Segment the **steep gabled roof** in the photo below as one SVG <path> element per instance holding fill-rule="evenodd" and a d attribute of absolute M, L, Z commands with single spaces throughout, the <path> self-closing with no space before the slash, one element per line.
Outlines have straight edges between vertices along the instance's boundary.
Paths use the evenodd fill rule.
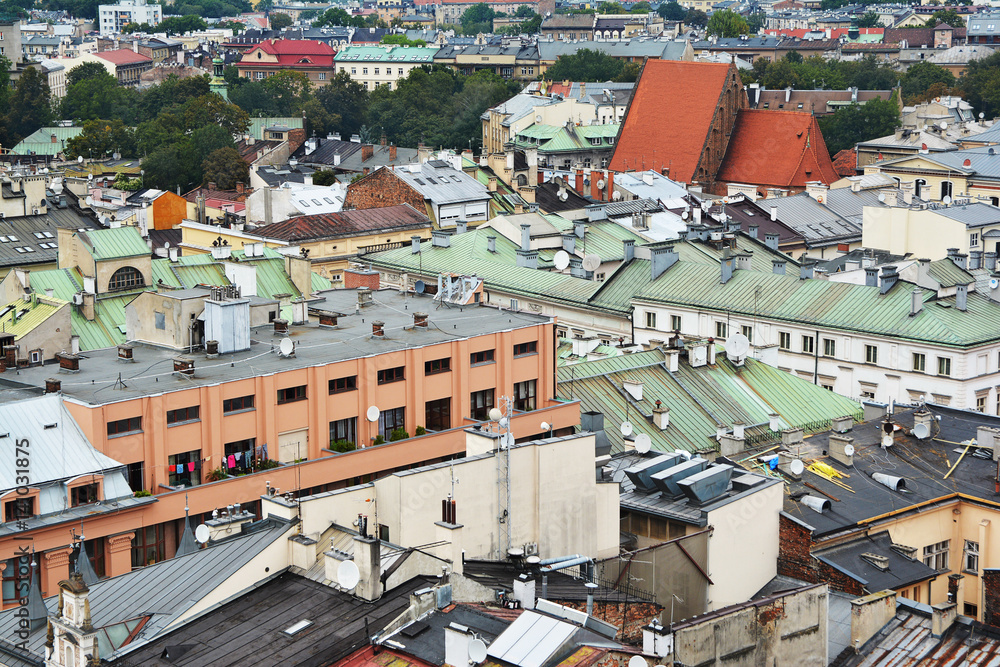
<path fill-rule="evenodd" d="M 326 238 L 366 235 L 388 229 L 430 227 L 430 219 L 424 214 L 405 203 L 400 205 L 376 208 L 343 211 L 334 213 L 293 217 L 285 221 L 265 226 L 261 231 L 261 236 L 293 242 L 311 241 Z"/>
<path fill-rule="evenodd" d="M 645 64 L 620 132 L 610 167 L 613 171 L 659 170 L 669 166 L 671 179 L 683 182 L 693 181 L 728 76 L 734 65 L 660 60 L 649 60 Z M 665 107 L 665 100 L 668 93 L 673 101 Z"/>
<path fill-rule="evenodd" d="M 743 109 L 738 114 L 727 152 L 717 176 L 718 181 L 768 186 L 804 188 L 807 181 L 821 181 L 828 184 L 840 179 L 834 168 L 817 122 L 811 114 L 803 112 Z"/>

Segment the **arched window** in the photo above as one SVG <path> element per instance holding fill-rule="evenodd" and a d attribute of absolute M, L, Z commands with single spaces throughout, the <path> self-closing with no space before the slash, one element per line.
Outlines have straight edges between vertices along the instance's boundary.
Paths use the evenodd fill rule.
<path fill-rule="evenodd" d="M 527 186 L 528 184 L 526 175 L 520 173 L 517 177 L 517 182 L 518 186 Z"/>
<path fill-rule="evenodd" d="M 108 289 L 110 291 L 129 289 L 145 286 L 143 275 L 138 269 L 130 266 L 126 266 L 119 269 L 113 274 L 109 282 Z"/>
<path fill-rule="evenodd" d="M 927 185 L 926 180 L 921 178 L 914 181 L 915 186 L 915 190 L 914 195 L 918 198 L 922 198 L 925 193 L 925 189 Z"/>
<path fill-rule="evenodd" d="M 940 188 L 940 197 L 942 201 L 946 197 L 952 197 L 953 186 L 952 182 L 948 181 L 942 181 Z"/>

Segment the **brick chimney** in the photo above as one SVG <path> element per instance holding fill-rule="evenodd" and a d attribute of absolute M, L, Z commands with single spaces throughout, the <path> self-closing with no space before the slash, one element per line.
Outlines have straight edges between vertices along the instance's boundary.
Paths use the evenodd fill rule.
<path fill-rule="evenodd" d="M 361 146 L 362 154 L 362 162 L 366 161 L 372 158 L 374 153 L 374 149 L 373 145 L 369 144 L 365 144 Z"/>
<path fill-rule="evenodd" d="M 389 154 L 390 160 L 395 161 L 397 158 L 397 149 L 396 145 L 392 144 L 389 147 Z"/>

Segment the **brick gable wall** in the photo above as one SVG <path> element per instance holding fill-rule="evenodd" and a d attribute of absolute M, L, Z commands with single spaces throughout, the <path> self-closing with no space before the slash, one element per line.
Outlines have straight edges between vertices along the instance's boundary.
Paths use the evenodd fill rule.
<path fill-rule="evenodd" d="M 344 209 L 366 209 L 405 204 L 409 204 L 418 211 L 423 211 L 427 208 L 421 195 L 393 173 L 390 169 L 382 168 L 349 185 L 344 204 Z"/>
<path fill-rule="evenodd" d="M 858 596 L 866 594 L 863 587 L 859 582 L 813 557 L 811 551 L 813 545 L 811 531 L 782 515 L 779 519 L 779 541 L 778 574 L 811 583 L 828 583 L 831 589 Z"/>
<path fill-rule="evenodd" d="M 719 98 L 719 104 L 713 116 L 711 129 L 708 134 L 694 179 L 704 184 L 706 191 L 711 191 L 729 144 L 739 110 L 748 107 L 748 99 L 736 67 L 732 66 L 726 77 L 725 83 Z"/>

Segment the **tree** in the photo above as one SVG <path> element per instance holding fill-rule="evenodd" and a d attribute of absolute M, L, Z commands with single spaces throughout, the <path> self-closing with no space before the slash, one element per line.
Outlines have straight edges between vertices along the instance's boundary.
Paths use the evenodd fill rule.
<path fill-rule="evenodd" d="M 44 126 L 51 124 L 54 116 L 51 105 L 50 91 L 46 76 L 42 75 L 37 68 L 32 67 L 24 69 L 16 83 L 9 101 L 9 107 L 5 123 L 10 141 L 15 143 Z"/>
<path fill-rule="evenodd" d="M 229 20 L 231 21 L 222 21 L 216 24 L 215 27 L 221 29 L 228 29 L 232 30 L 235 35 L 246 30 L 246 26 L 242 23 L 235 21 Z"/>
<path fill-rule="evenodd" d="M 909 68 L 899 81 L 904 100 L 908 103 L 915 103 L 919 101 L 926 101 L 926 97 L 931 88 L 938 84 L 942 84 L 946 89 L 955 85 L 955 78 L 948 70 L 927 61 L 920 61 Z"/>
<path fill-rule="evenodd" d="M 463 32 L 467 35 L 474 35 L 480 33 L 487 33 L 492 31 L 492 22 L 496 12 L 485 3 L 479 3 L 466 9 L 460 18 L 460 22 Z"/>
<path fill-rule="evenodd" d="M 634 3 L 630 9 L 628 13 L 635 14 L 646 14 L 652 11 L 650 3 L 644 0 Z"/>
<path fill-rule="evenodd" d="M 520 18 L 531 18 L 537 14 L 532 8 L 526 5 L 522 5 L 515 11 L 514 16 Z"/>
<path fill-rule="evenodd" d="M 708 15 L 703 11 L 695 9 L 690 9 L 687 13 L 684 19 L 684 23 L 689 26 L 696 27 L 705 27 L 708 22 Z"/>
<path fill-rule="evenodd" d="M 313 184 L 319 186 L 330 186 L 336 182 L 336 173 L 332 170 L 318 170 L 313 173 Z"/>
<path fill-rule="evenodd" d="M 622 5 L 618 2 L 604 1 L 599 4 L 597 12 L 600 14 L 625 14 L 627 13 Z"/>
<path fill-rule="evenodd" d="M 73 83 L 67 83 L 67 91 L 61 103 L 61 117 L 78 121 L 77 122 L 96 119 L 112 119 L 120 116 L 121 89 L 117 80 L 100 65 L 95 63 L 88 63 L 88 65 L 96 65 L 101 71 Z M 70 71 L 69 79 L 73 77 L 74 72 L 80 70 L 85 66 L 79 66 Z"/>
<path fill-rule="evenodd" d="M 406 46 L 426 47 L 427 41 L 419 39 L 415 40 L 411 40 L 404 34 L 386 34 L 381 40 L 381 44 L 392 44 Z"/>
<path fill-rule="evenodd" d="M 992 117 L 1000 113 L 1000 50 L 985 58 L 972 60 L 968 64 L 957 84 L 957 88 L 961 91 L 962 97 L 972 105 L 977 113 L 985 113 L 987 117 Z"/>
<path fill-rule="evenodd" d="M 708 20 L 707 27 L 707 34 L 714 35 L 725 38 L 731 38 L 740 36 L 749 32 L 749 27 L 747 21 L 740 15 L 730 10 L 714 11 Z"/>
<path fill-rule="evenodd" d="M 953 28 L 965 27 L 965 22 L 955 9 L 947 9 L 935 11 L 925 25 L 926 27 L 931 28 L 935 27 L 939 22 L 944 23 Z"/>
<path fill-rule="evenodd" d="M 312 23 L 313 27 L 338 26 L 352 26 L 352 16 L 346 11 L 339 7 L 335 7 L 328 10 Z"/>
<path fill-rule="evenodd" d="M 65 152 L 66 158 L 73 159 L 78 156 L 89 157 L 97 155 L 101 156 L 118 152 L 125 156 L 134 156 L 136 152 L 136 143 L 135 132 L 119 119 L 113 120 L 91 120 L 84 123 L 82 132 L 77 136 L 70 139 L 67 143 Z"/>
<path fill-rule="evenodd" d="M 685 8 L 681 7 L 679 3 L 673 1 L 669 2 L 661 2 L 657 8 L 657 12 L 664 20 L 673 21 L 683 21 L 687 15 L 687 11 Z"/>
<path fill-rule="evenodd" d="M 754 11 L 746 19 L 751 34 L 756 34 L 763 29 L 766 23 L 766 13 L 763 11 Z"/>
<path fill-rule="evenodd" d="M 106 76 L 110 76 L 107 70 L 102 64 L 95 62 L 85 62 L 71 69 L 66 76 L 66 84 L 67 88 L 72 86 L 84 80 Z"/>
<path fill-rule="evenodd" d="M 208 125 L 218 125 L 231 134 L 238 135 L 245 133 L 250 124 L 249 115 L 243 110 L 235 105 L 228 102 L 219 95 L 208 94 L 188 101 L 183 108 L 184 130 L 191 130 Z M 287 74 L 305 75 L 291 72 L 281 72 L 272 79 Z"/>
<path fill-rule="evenodd" d="M 857 19 L 857 26 L 860 28 L 874 28 L 880 26 L 880 18 L 879 14 L 873 11 L 868 11 Z"/>
<path fill-rule="evenodd" d="M 208 27 L 206 22 L 199 16 L 194 14 L 179 16 L 172 16 L 165 19 L 156 26 L 155 30 L 159 32 L 165 32 L 169 35 L 182 35 L 189 32 L 204 30 Z"/>
<path fill-rule="evenodd" d="M 234 189 L 237 183 L 247 183 L 249 179 L 249 169 L 247 164 L 236 150 L 232 148 L 220 148 L 210 153 L 202 164 L 203 176 L 203 185 L 212 182 L 216 183 L 219 189 L 226 190 Z"/>
<path fill-rule="evenodd" d="M 783 58 L 782 59 L 769 65 L 759 82 L 767 88 L 774 90 L 790 87 L 794 88 L 799 85 L 800 81 L 799 77 L 791 61 Z"/>
<path fill-rule="evenodd" d="M 555 63 L 546 71 L 546 78 L 557 81 L 564 80 L 587 82 L 592 82 L 613 80 L 622 73 L 623 63 L 601 51 L 586 49 L 582 49 L 573 54 L 559 56 Z"/>
<path fill-rule="evenodd" d="M 339 122 L 334 128 L 346 136 L 356 133 L 367 120 L 369 103 L 369 92 L 358 82 L 353 80 L 347 72 L 338 72 L 328 84 L 317 91 L 315 97 L 329 113 L 339 116 Z"/>
<path fill-rule="evenodd" d="M 293 20 L 288 14 L 282 13 L 272 13 L 270 16 L 270 22 L 272 30 L 280 30 L 289 27 L 293 24 Z"/>
<path fill-rule="evenodd" d="M 828 149 L 832 157 L 841 150 L 853 148 L 860 142 L 892 134 L 899 123 L 900 118 L 895 93 L 890 100 L 872 99 L 862 105 L 855 104 L 839 109 L 834 114 L 818 119 Z"/>

